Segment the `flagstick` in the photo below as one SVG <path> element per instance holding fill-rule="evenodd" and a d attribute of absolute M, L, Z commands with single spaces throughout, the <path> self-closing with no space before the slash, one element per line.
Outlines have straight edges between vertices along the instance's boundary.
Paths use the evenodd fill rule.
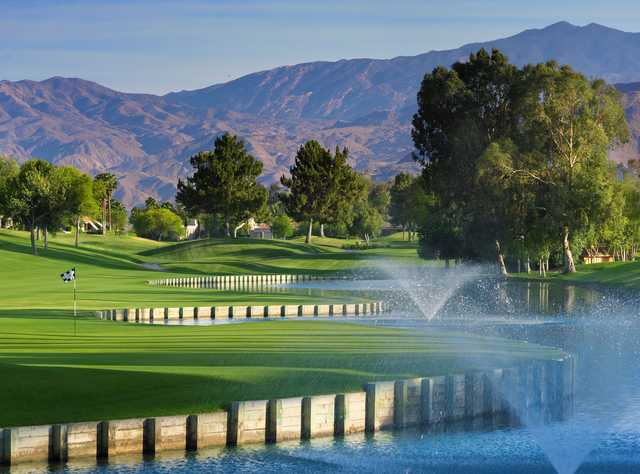
<path fill-rule="evenodd" d="M 77 274 L 74 268 L 73 290 L 73 294 L 74 298 L 73 307 L 74 329 L 74 336 L 77 336 L 77 305 L 76 290 L 76 286 Z"/>

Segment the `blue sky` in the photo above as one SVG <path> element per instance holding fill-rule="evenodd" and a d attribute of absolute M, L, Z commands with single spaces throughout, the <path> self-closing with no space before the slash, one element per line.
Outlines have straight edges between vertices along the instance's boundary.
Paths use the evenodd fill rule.
<path fill-rule="evenodd" d="M 449 49 L 468 43 L 512 35 L 528 28 L 539 28 L 562 19 L 580 25 L 595 22 L 627 31 L 640 31 L 640 8 L 638 1 L 552 0 L 451 0 L 447 1 L 413 0 L 297 0 L 111 0 L 0 0 L 0 79 L 44 79 L 55 75 L 85 78 L 122 91 L 159 93 L 202 87 L 275 66 L 309 61 L 361 57 L 387 58 L 402 55 L 413 55 L 435 49 Z"/>

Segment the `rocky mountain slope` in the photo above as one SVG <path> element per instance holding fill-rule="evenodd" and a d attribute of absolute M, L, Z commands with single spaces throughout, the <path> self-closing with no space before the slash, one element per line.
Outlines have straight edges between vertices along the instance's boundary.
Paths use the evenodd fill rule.
<path fill-rule="evenodd" d="M 640 34 L 623 32 L 593 24 L 581 27 L 559 22 L 544 29 L 526 31 L 511 37 L 480 44 L 472 44 L 450 51 L 435 51 L 412 57 L 400 57 L 388 60 L 360 59 L 300 64 L 252 74 L 227 83 L 193 91 L 183 91 L 161 96 L 121 93 L 82 79 L 53 78 L 43 81 L 0 81 L 0 152 L 22 159 L 34 156 L 62 164 L 72 164 L 92 173 L 110 171 L 118 175 L 122 184 L 118 197 L 130 206 L 141 202 L 149 195 L 164 199 L 172 199 L 177 178 L 188 173 L 188 157 L 199 150 L 210 148 L 216 136 L 224 130 L 243 136 L 254 155 L 264 162 L 266 182 L 276 181 L 289 167 L 297 146 L 314 137 L 330 147 L 337 145 L 349 147 L 355 168 L 383 180 L 400 171 L 416 169 L 411 159 L 410 118 L 414 109 L 415 96 L 422 76 L 439 64 L 449 65 L 481 47 L 502 49 L 516 64 L 554 60 L 572 65 L 589 76 L 602 77 L 612 82 L 640 81 Z M 640 87 L 638 83 L 619 86 L 625 94 L 625 106 L 634 134 L 632 143 L 612 154 L 613 159 L 624 160 L 638 156 L 640 131 Z"/>

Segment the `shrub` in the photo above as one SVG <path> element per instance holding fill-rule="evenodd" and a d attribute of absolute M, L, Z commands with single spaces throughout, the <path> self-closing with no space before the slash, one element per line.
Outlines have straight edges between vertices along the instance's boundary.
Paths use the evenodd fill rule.
<path fill-rule="evenodd" d="M 169 209 L 161 208 L 156 208 L 136 213 L 132 220 L 133 227 L 137 235 L 143 237 L 161 241 L 164 240 L 179 240 L 184 234 L 184 227 L 181 218 Z"/>

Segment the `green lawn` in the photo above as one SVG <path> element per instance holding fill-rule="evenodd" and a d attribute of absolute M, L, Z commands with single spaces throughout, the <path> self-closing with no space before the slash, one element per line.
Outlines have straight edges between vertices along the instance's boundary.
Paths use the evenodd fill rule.
<path fill-rule="evenodd" d="M 319 296 L 302 292 L 275 293 L 233 292 L 204 289 L 163 288 L 146 285 L 144 281 L 166 274 L 141 268 L 141 263 L 158 263 L 177 272 L 230 271 L 343 271 L 370 264 L 382 256 L 416 264 L 415 247 L 399 241 L 390 248 L 353 252 L 343 251 L 337 241 L 327 240 L 310 247 L 297 242 L 225 240 L 166 245 L 132 237 L 86 237 L 80 249 L 73 248 L 71 236 L 60 235 L 52 239 L 50 249 L 37 257 L 31 256 L 27 233 L 4 231 L 0 231 L 0 410 L 0 426 L 6 426 L 200 412 L 217 409 L 234 400 L 327 393 L 359 389 L 364 382 L 445 373 L 458 368 L 507 364 L 506 359 L 557 356 L 556 351 L 529 344 L 461 335 L 377 328 L 329 321 L 275 321 L 200 327 L 139 325 L 97 320 L 84 311 L 113 307 L 202 305 L 220 302 L 243 304 L 317 302 Z M 75 266 L 78 271 L 80 301 L 79 336 L 73 337 L 73 321 L 70 315 L 72 285 L 63 285 L 59 273 Z M 326 302 L 363 297 L 346 292 L 326 292 L 321 295 Z"/>
<path fill-rule="evenodd" d="M 71 320 L 51 313 L 43 313 L 38 317 L 0 316 L 0 407 L 0 426 L 5 426 L 202 412 L 222 408 L 229 401 L 328 393 L 360 389 L 364 382 L 445 373 L 460 368 L 503 364 L 505 357 L 547 357 L 559 354 L 535 345 L 459 335 L 440 335 L 324 321 L 276 321 L 200 327 L 145 326 L 85 319 L 80 322 L 79 337 L 73 337 Z M 472 361 L 476 355 L 482 362 Z"/>
<path fill-rule="evenodd" d="M 343 269 L 350 268 L 367 260 L 365 256 L 352 257 L 347 253 L 335 247 L 322 248 L 293 242 L 233 240 L 187 242 L 176 245 L 169 245 L 129 236 L 114 237 L 84 236 L 80 249 L 74 248 L 71 236 L 59 235 L 51 239 L 48 251 L 40 250 L 40 256 L 31 256 L 27 233 L 2 230 L 0 234 L 0 314 L 20 312 L 31 315 L 34 309 L 58 310 L 71 308 L 72 287 L 61 283 L 60 273 L 72 267 L 77 269 L 80 310 L 93 310 L 122 307 L 135 307 L 226 304 L 293 304 L 318 303 L 318 293 L 326 303 L 355 301 L 362 298 L 348 292 L 334 291 L 313 292 L 301 291 L 262 293 L 255 291 L 226 291 L 207 289 L 157 287 L 145 284 L 147 280 L 183 274 L 196 275 L 211 271 L 226 274 L 257 271 L 261 268 L 263 273 L 273 270 L 288 271 L 281 263 L 280 247 L 293 266 L 299 258 L 299 266 L 291 271 L 312 272 L 314 263 L 322 260 L 326 268 L 338 266 Z M 141 267 L 146 263 L 157 263 L 171 272 L 152 271 Z M 205 264 L 200 264 L 194 255 L 198 252 L 206 252 Z M 320 255 L 320 259 L 310 260 L 304 259 L 315 254 Z M 231 258 L 235 263 L 225 265 Z M 345 260 L 352 266 L 344 265 Z"/>
<path fill-rule="evenodd" d="M 168 270 L 201 273 L 246 274 L 265 273 L 300 273 L 322 275 L 328 275 L 353 271 L 365 268 L 375 268 L 376 259 L 391 259 L 403 265 L 417 265 L 427 263 L 417 257 L 416 242 L 405 242 L 392 239 L 380 240 L 389 247 L 352 251 L 342 249 L 343 244 L 356 242 L 337 239 L 315 237 L 312 245 L 305 245 L 302 238 L 287 241 L 277 240 L 241 239 L 213 239 L 191 242 L 184 242 L 141 252 L 141 257 L 152 260 Z"/>
<path fill-rule="evenodd" d="M 633 290 L 640 290 L 640 261 L 634 262 L 620 262 L 584 265 L 585 264 L 577 265 L 577 272 L 573 274 L 563 274 L 559 272 L 553 272 L 548 274 L 547 280 L 578 284 L 594 285 L 598 286 L 623 288 Z M 513 275 L 518 278 L 537 279 L 544 280 L 538 274 L 533 272 L 528 275 L 524 273 Z"/>

